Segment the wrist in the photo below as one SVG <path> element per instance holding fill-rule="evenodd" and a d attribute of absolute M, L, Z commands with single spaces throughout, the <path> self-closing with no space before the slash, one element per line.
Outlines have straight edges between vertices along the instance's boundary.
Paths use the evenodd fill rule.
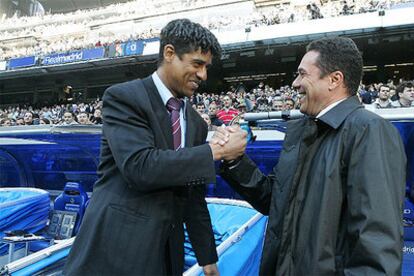
<path fill-rule="evenodd" d="M 229 160 L 224 160 L 222 161 L 225 166 L 230 169 L 232 169 L 238 166 L 244 155 L 242 155 L 236 158 L 237 159 Z"/>
<path fill-rule="evenodd" d="M 211 143 L 209 144 L 212 154 L 214 162 L 215 161 L 221 160 L 223 159 L 224 151 L 222 147 L 220 145 L 216 144 L 211 144 Z"/>

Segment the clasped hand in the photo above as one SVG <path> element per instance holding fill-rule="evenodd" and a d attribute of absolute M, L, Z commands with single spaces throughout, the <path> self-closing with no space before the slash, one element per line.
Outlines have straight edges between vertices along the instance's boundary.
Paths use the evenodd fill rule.
<path fill-rule="evenodd" d="M 243 155 L 246 148 L 247 142 L 246 138 L 247 136 L 247 132 L 243 130 L 238 126 L 228 126 L 226 127 L 222 126 L 218 127 L 210 141 L 209 144 L 212 149 L 213 155 L 214 160 L 224 160 L 229 161 L 234 160 Z"/>

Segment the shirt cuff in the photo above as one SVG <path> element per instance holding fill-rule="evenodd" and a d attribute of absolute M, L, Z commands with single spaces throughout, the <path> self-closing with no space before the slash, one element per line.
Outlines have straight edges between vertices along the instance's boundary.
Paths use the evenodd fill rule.
<path fill-rule="evenodd" d="M 242 155 L 236 159 L 228 161 L 223 160 L 223 165 L 229 169 L 231 170 L 232 169 L 236 168 L 240 163 L 243 157 L 243 155 Z"/>

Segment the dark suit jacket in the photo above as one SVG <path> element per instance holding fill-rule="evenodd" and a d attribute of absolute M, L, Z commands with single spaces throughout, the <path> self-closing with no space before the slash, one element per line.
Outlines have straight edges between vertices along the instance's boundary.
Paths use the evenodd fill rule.
<path fill-rule="evenodd" d="M 206 141 L 207 127 L 202 118 L 187 103 L 185 113 L 187 122 L 186 139 L 186 147 L 176 152 L 172 150 L 173 146 L 170 117 L 150 76 L 143 80 L 136 80 L 115 85 L 107 89 L 103 98 L 103 127 L 100 164 L 98 168 L 99 179 L 95 185 L 92 198 L 88 207 L 81 227 L 67 261 L 65 271 L 66 275 L 138 275 L 183 274 L 183 222 L 185 222 L 199 264 L 204 265 L 216 262 L 217 257 L 210 219 L 205 200 L 205 183 L 215 182 L 215 171 L 212 153 Z"/>

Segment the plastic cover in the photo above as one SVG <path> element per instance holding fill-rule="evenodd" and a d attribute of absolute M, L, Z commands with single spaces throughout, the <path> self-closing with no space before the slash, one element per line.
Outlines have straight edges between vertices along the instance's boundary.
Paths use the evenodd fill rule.
<path fill-rule="evenodd" d="M 0 238 L 4 237 L 6 231 L 19 230 L 23 230 L 30 233 L 36 232 L 42 229 L 46 226 L 50 208 L 50 204 L 49 193 L 41 189 L 29 188 L 0 188 Z M 0 256 L 8 253 L 8 244 L 0 244 Z"/>

